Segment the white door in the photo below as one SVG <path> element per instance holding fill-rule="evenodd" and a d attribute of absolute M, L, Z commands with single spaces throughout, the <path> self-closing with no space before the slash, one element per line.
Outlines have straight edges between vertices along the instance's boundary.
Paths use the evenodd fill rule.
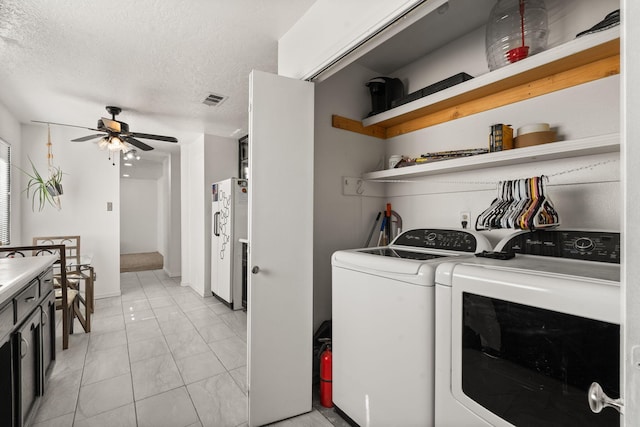
<path fill-rule="evenodd" d="M 640 188 L 637 184 L 640 177 L 640 170 L 637 166 L 640 150 L 637 142 L 640 135 L 640 122 L 636 119 L 640 113 L 640 86 L 637 76 L 640 71 L 640 32 L 638 26 L 632 23 L 640 21 L 640 2 L 627 0 L 621 2 L 623 19 L 622 24 L 623 31 L 621 35 L 622 45 L 622 89 L 623 137 L 621 150 L 623 166 L 621 166 L 624 197 L 622 267 L 624 330 L 624 341 L 621 352 L 624 363 L 623 375 L 625 380 L 623 396 L 625 405 L 624 426 L 636 426 L 640 417 L 640 368 L 640 308 L 640 265 L 637 261 L 640 254 L 640 247 L 637 242 L 640 238 L 640 224 L 637 219 L 640 208 Z"/>
<path fill-rule="evenodd" d="M 249 186 L 249 266 L 251 270 L 248 287 L 248 352 L 249 426 L 259 426 L 310 411 L 312 406 L 312 325 L 313 233 L 313 177 L 314 87 L 311 83 L 253 70 L 250 80 L 249 149 L 250 157 Z"/>

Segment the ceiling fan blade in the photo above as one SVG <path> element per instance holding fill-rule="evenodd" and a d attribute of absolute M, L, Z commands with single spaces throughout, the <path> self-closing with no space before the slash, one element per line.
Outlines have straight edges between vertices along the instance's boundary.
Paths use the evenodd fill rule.
<path fill-rule="evenodd" d="M 52 122 L 44 121 L 32 120 L 33 123 L 38 123 L 54 125 L 61 126 L 71 127 L 84 129 L 96 131 L 102 131 L 99 129 L 91 128 L 83 126 L 81 126 L 66 124 Z"/>
<path fill-rule="evenodd" d="M 113 132 L 119 133 L 120 132 L 127 131 L 122 129 L 122 123 L 118 121 L 103 117 L 101 120 L 105 127 L 109 130 Z"/>
<path fill-rule="evenodd" d="M 90 135 L 78 138 L 71 140 L 73 142 L 77 142 L 86 141 L 99 138 L 106 136 L 106 134 L 97 134 L 93 135 Z"/>
<path fill-rule="evenodd" d="M 129 134 L 134 137 L 146 139 L 150 139 L 162 141 L 167 142 L 171 142 L 176 143 L 178 142 L 177 138 L 174 137 L 157 135 L 142 133 L 133 132 Z"/>
<path fill-rule="evenodd" d="M 123 139 L 128 143 L 144 151 L 149 151 L 154 149 L 150 146 L 136 139 L 129 136 L 124 136 Z"/>

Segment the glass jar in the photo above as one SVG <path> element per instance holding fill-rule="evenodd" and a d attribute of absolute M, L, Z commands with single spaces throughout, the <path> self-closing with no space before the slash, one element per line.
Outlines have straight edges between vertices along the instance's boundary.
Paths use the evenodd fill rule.
<path fill-rule="evenodd" d="M 547 12 L 544 0 L 499 0 L 491 11 L 486 28 L 486 52 L 489 69 L 492 71 L 545 50 L 547 46 L 548 30 Z"/>

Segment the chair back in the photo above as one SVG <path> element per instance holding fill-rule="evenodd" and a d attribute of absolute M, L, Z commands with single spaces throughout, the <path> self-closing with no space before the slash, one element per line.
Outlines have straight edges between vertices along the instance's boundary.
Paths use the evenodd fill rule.
<path fill-rule="evenodd" d="M 67 270 L 78 270 L 81 263 L 80 236 L 47 236 L 43 237 L 33 237 L 33 246 L 52 245 L 64 245 Z"/>
<path fill-rule="evenodd" d="M 46 245 L 20 246 L 0 246 L 0 258 L 12 258 L 33 257 L 43 255 L 57 255 L 58 257 L 53 266 L 54 274 L 57 266 L 66 265 L 65 254 L 65 246 L 57 244 L 48 244 Z M 69 324 L 72 319 L 69 319 L 68 306 L 68 291 L 66 269 L 60 268 L 60 274 L 58 282 L 61 288 L 60 295 L 61 306 L 63 310 L 63 342 L 63 349 L 68 349 Z"/>

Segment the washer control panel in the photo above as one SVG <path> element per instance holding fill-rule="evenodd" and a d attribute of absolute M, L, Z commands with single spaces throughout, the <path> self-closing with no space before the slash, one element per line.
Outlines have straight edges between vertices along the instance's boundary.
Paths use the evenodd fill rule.
<path fill-rule="evenodd" d="M 611 232 L 574 231 L 554 230 L 538 230 L 519 234 L 514 236 L 503 246 L 502 251 L 533 255 L 557 257 L 620 264 L 620 234 Z"/>
<path fill-rule="evenodd" d="M 426 229 L 415 229 L 404 232 L 395 239 L 392 244 L 394 246 L 406 246 L 419 248 L 449 250 L 475 253 L 477 246 L 477 238 L 472 234 L 464 231 L 458 230 Z"/>

